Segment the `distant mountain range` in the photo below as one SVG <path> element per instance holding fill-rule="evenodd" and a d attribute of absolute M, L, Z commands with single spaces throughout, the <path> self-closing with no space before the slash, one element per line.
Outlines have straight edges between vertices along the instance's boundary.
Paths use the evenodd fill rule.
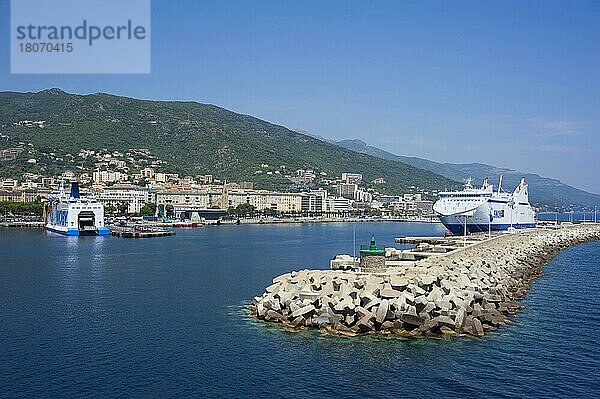
<path fill-rule="evenodd" d="M 398 161 L 441 175 L 453 180 L 461 182 L 470 177 L 479 183 L 487 176 L 492 184 L 497 185 L 499 176 L 503 174 L 503 190 L 512 191 L 518 184 L 521 178 L 525 178 L 530 187 L 530 202 L 542 210 L 593 210 L 595 206 L 600 206 L 600 195 L 587 192 L 565 184 L 556 179 L 548 178 L 534 174 L 478 163 L 460 164 L 435 162 L 430 160 L 414 157 L 396 155 L 376 147 L 368 145 L 360 140 L 342 140 L 334 143 L 345 148 L 380 158 Z"/>
<path fill-rule="evenodd" d="M 531 188 L 531 202 L 541 209 L 563 210 L 592 208 L 600 203 L 600 196 L 580 190 L 552 179 L 533 174 L 482 164 L 462 164 L 440 163 L 420 158 L 395 155 L 357 140 L 330 141 L 286 128 L 251 116 L 239 114 L 213 105 L 190 102 L 142 100 L 105 94 L 78 95 L 66 93 L 58 88 L 34 93 L 0 92 L 0 148 L 25 144 L 26 149 L 17 160 L 0 162 L 0 175 L 19 177 L 25 172 L 48 174 L 68 170 L 80 173 L 72 158 L 82 149 L 106 149 L 112 151 L 123 151 L 136 148 L 148 149 L 152 155 L 163 161 L 165 171 L 195 176 L 207 173 L 226 181 L 253 181 L 258 188 L 273 189 L 293 189 L 290 180 L 283 178 L 298 169 L 313 169 L 321 179 L 335 178 L 346 172 L 362 172 L 367 182 L 382 176 L 387 183 L 375 186 L 382 193 L 396 194 L 413 191 L 416 187 L 429 191 L 456 188 L 469 176 L 479 181 L 486 177 L 496 180 L 500 174 L 504 175 L 504 189 L 510 190 L 517 185 L 520 178 L 525 177 Z M 18 123 L 22 121 L 44 121 L 43 127 Z M 36 152 L 37 164 L 27 162 L 32 153 Z"/>
<path fill-rule="evenodd" d="M 386 183 L 376 187 L 381 193 L 399 193 L 412 191 L 417 186 L 425 190 L 433 190 L 458 184 L 450 179 L 396 160 L 384 159 L 350 150 L 251 116 L 235 113 L 213 105 L 192 102 L 150 101 L 104 94 L 78 95 L 66 93 L 58 88 L 34 93 L 0 92 L 0 133 L 10 139 L 0 141 L 0 146 L 12 146 L 23 142 L 26 149 L 17 160 L 0 163 L 0 174 L 21 177 L 24 171 L 44 173 L 59 170 L 72 170 L 79 173 L 73 160 L 81 149 L 104 149 L 124 152 L 130 149 L 148 149 L 150 154 L 165 162 L 166 171 L 194 176 L 212 173 L 218 179 L 236 182 L 252 181 L 257 188 L 290 190 L 292 183 L 284 174 L 294 174 L 297 169 L 314 169 L 319 178 L 332 179 L 344 172 L 362 173 L 367 182 L 383 176 Z M 38 163 L 28 164 L 27 155 L 36 150 Z M 26 123 L 21 121 L 43 121 L 43 127 Z"/>

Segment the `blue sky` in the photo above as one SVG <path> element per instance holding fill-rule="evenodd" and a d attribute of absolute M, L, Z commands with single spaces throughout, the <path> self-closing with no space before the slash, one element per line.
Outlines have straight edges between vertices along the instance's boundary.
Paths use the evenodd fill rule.
<path fill-rule="evenodd" d="M 332 139 L 358 138 L 394 153 L 424 157 L 441 162 L 482 162 L 546 175 L 587 190 L 600 193 L 600 180 L 592 176 L 600 167 L 600 1 L 442 1 L 222 1 L 152 1 L 152 73 L 147 75 L 11 75 L 9 71 L 9 0 L 0 0 L 0 90 L 35 91 L 54 86 L 75 93 L 105 92 L 142 98 L 189 100 L 210 103 Z"/>

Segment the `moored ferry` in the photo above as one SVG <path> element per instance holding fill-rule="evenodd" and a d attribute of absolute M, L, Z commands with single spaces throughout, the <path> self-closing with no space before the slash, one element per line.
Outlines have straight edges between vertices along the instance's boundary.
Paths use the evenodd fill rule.
<path fill-rule="evenodd" d="M 535 213 L 528 200 L 528 188 L 524 178 L 511 194 L 502 191 L 502 175 L 500 180 L 497 191 L 485 178 L 481 188 L 472 188 L 471 179 L 468 179 L 462 191 L 441 192 L 439 200 L 434 204 L 433 208 L 440 220 L 451 233 L 456 234 L 503 230 L 535 227 Z"/>
<path fill-rule="evenodd" d="M 51 231 L 65 235 L 75 236 L 86 235 L 110 235 L 110 231 L 104 224 L 104 206 L 92 196 L 80 197 L 78 182 L 72 182 L 70 193 L 66 194 L 62 184 L 58 195 L 48 197 L 44 211 L 45 229 Z"/>

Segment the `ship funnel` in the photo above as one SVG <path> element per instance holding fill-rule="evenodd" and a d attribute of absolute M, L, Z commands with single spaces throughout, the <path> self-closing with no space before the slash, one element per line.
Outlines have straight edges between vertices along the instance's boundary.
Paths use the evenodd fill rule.
<path fill-rule="evenodd" d="M 489 187 L 489 182 L 487 176 L 485 179 L 484 177 L 483 183 L 481 188 L 485 190 L 486 189 Z"/>
<path fill-rule="evenodd" d="M 70 196 L 73 198 L 80 198 L 80 195 L 78 182 L 72 182 L 71 185 L 71 189 Z"/>

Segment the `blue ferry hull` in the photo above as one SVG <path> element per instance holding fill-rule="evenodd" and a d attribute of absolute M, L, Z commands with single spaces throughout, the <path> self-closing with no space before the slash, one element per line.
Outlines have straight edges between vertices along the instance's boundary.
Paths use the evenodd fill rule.
<path fill-rule="evenodd" d="M 486 232 L 490 230 L 490 226 L 486 224 L 471 224 L 467 223 L 467 232 L 469 233 Z M 465 228 L 464 224 L 445 224 L 444 222 L 444 226 L 451 232 L 456 235 L 464 234 L 464 230 Z M 512 226 L 509 224 L 491 224 L 491 231 L 501 231 L 509 229 Z M 530 224 L 513 224 L 512 227 L 516 229 L 520 229 L 531 228 L 535 227 L 535 222 Z"/>
<path fill-rule="evenodd" d="M 60 234 L 70 236 L 85 236 L 83 235 L 92 236 L 104 236 L 112 234 L 109 229 L 105 227 L 98 228 L 96 231 L 86 232 L 81 232 L 77 229 L 61 229 L 53 227 L 46 225 L 45 228 L 46 230 Z"/>

